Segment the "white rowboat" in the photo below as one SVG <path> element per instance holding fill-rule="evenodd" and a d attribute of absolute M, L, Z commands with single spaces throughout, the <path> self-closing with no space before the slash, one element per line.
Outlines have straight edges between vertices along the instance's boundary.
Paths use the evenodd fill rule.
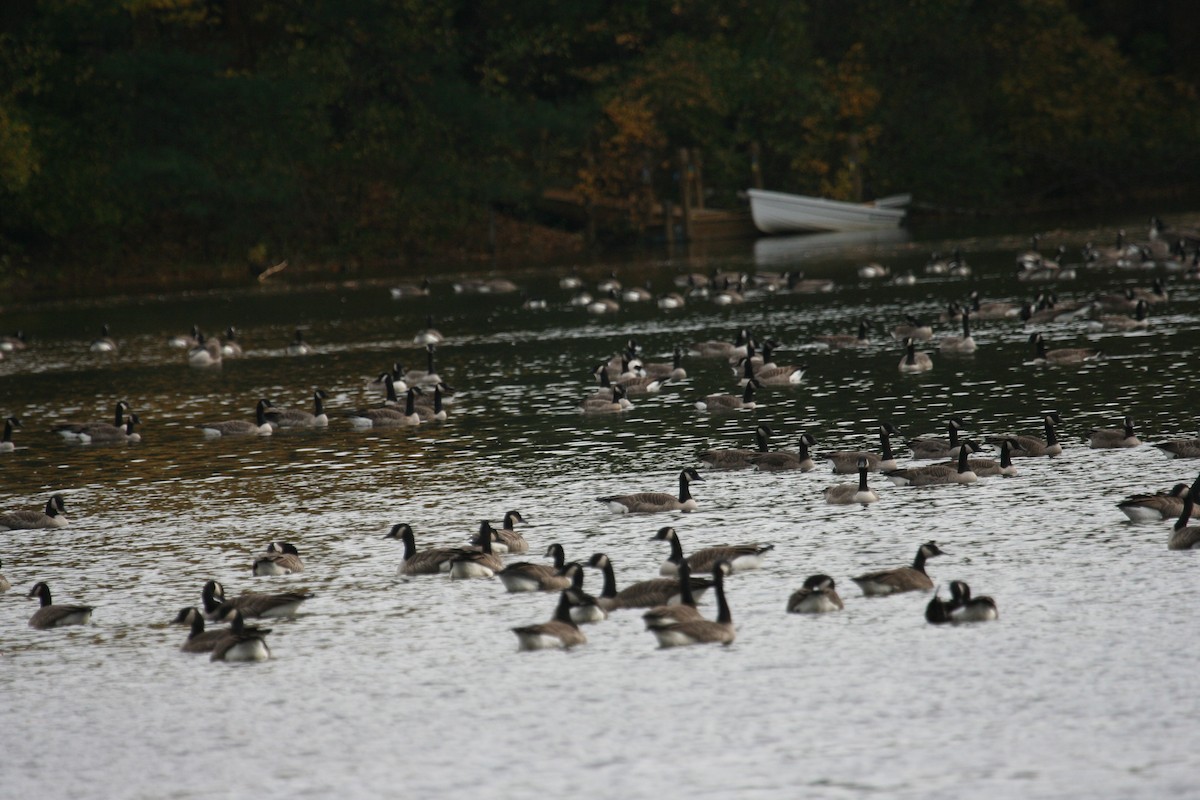
<path fill-rule="evenodd" d="M 747 191 L 750 201 L 752 217 L 757 228 L 763 233 L 776 234 L 827 231 L 837 232 L 871 230 L 897 227 L 905 216 L 904 206 L 911 202 L 911 195 L 905 194 L 881 198 L 871 203 L 860 204 L 754 189 Z"/>

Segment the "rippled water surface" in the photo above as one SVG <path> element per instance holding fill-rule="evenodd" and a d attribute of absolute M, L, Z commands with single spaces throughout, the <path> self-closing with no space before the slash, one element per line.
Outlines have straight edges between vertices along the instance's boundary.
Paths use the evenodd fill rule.
<path fill-rule="evenodd" d="M 0 453 L 0 509 L 40 508 L 55 490 L 65 495 L 70 528 L 0 533 L 0 559 L 14 590 L 0 597 L 0 674 L 7 723 L 0 730 L 0 774 L 11 797 L 459 796 L 746 797 L 1194 797 L 1200 760 L 1195 747 L 1196 559 L 1165 549 L 1171 522 L 1131 525 L 1113 505 L 1125 495 L 1194 480 L 1199 462 L 1169 460 L 1149 444 L 1130 450 L 1089 450 L 1083 434 L 1131 413 L 1145 442 L 1195 435 L 1200 284 L 1171 280 L 1172 301 L 1152 307 L 1150 329 L 1132 334 L 1086 334 L 1082 322 L 977 322 L 974 356 L 934 355 L 931 373 L 901 376 L 891 328 L 908 312 L 931 318 L 975 288 L 988 300 L 1023 301 L 1048 288 L 1012 278 L 1020 237 L 975 243 L 971 278 L 923 277 L 929 244 L 895 242 L 799 252 L 778 243 L 715 263 L 610 264 L 580 271 L 592 283 L 609 273 L 664 293 L 684 270 L 801 270 L 837 281 L 831 294 L 767 294 L 727 308 L 699 298 L 670 313 L 642 303 L 602 317 L 571 307 L 555 273 L 528 271 L 515 279 L 551 308 L 526 312 L 519 296 L 456 296 L 446 278 L 428 297 L 393 301 L 384 283 L 54 305 L 3 314 L 2 327 L 30 331 L 31 346 L 0 361 L 0 411 L 23 419 L 15 453 Z M 773 542 L 765 567 L 727 581 L 738 638 L 734 645 L 659 650 L 634 610 L 586 628 L 589 644 L 569 652 L 518 653 L 510 628 L 550 618 L 553 594 L 506 594 L 498 581 L 396 576 L 402 548 L 383 536 L 394 522 L 410 522 L 420 545 L 457 544 L 511 508 L 523 512 L 533 561 L 556 540 L 573 560 L 608 552 L 620 584 L 655 576 L 667 549 L 650 538 L 662 524 L 675 525 L 686 549 L 727 542 Z M 908 436 L 942 432 L 949 415 L 965 417 L 968 436 L 1039 431 L 1044 409 L 1061 412 L 1062 457 L 1019 461 L 1020 476 L 965 487 L 899 488 L 874 480 L 883 500 L 867 508 L 825 506 L 821 489 L 842 479 L 827 473 L 702 472 L 698 513 L 619 517 L 592 498 L 631 491 L 670 491 L 701 447 L 751 446 L 755 422 L 768 421 L 781 448 L 810 432 L 821 450 L 877 448 L 876 420 L 889 419 Z M 574 403 L 594 386 L 589 370 L 635 336 L 649 360 L 667 360 L 674 345 L 732 337 L 741 326 L 781 342 L 776 361 L 807 366 L 801 385 L 764 388 L 756 411 L 708 417 L 692 406 L 704 393 L 739 390 L 726 362 L 686 358 L 688 375 L 619 417 L 581 417 Z M 270 662 L 229 666 L 178 651 L 186 632 L 167 623 L 213 577 L 232 591 L 306 588 L 316 595 L 296 618 L 272 621 Z M 343 412 L 379 402 L 364 385 L 393 362 L 424 366 L 411 338 L 429 313 L 446 337 L 436 367 L 457 391 L 449 422 L 408 430 L 354 431 Z M 925 624 L 925 594 L 863 599 L 850 577 L 910 562 L 918 544 L 932 538 L 951 553 L 928 564 L 935 582 L 963 579 L 999 602 L 1000 622 L 950 628 Z M 207 441 L 194 426 L 215 419 L 250 419 L 257 399 L 306 408 L 314 386 L 328 391 L 329 429 Z M 107 419 L 121 398 L 143 419 L 140 444 L 70 446 L 50 431 L 58 419 Z M 236 324 L 246 353 L 216 370 L 192 369 L 165 341 L 194 323 L 213 333 Z M 58 601 L 96 605 L 91 625 L 43 632 L 25 626 L 35 606 L 23 596 L 37 579 L 49 582 Z M 815 619 L 783 613 L 787 596 L 816 571 L 835 577 L 847 609 Z M 1064 301 L 1148 285 L 1157 272 L 1098 270 L 1053 287 Z M 1054 346 L 1102 347 L 1107 360 L 1081 367 L 1034 367 L 1027 338 L 1039 329 Z M 272 539 L 297 543 L 307 567 L 300 576 L 252 578 L 249 561 Z M 873 319 L 873 344 L 855 352 L 811 347 L 815 334 L 851 332 L 862 315 Z M 859 282 L 853 269 L 871 259 L 918 273 L 916 286 Z M 122 348 L 115 358 L 90 354 L 86 346 L 106 321 Z M 317 352 L 289 358 L 283 350 L 298 324 Z M 956 333 L 957 323 L 937 322 L 938 335 Z"/>

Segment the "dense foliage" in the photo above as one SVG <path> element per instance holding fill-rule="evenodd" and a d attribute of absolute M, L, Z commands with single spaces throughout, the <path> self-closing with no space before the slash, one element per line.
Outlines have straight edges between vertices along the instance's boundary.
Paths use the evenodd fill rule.
<path fill-rule="evenodd" d="M 0 16 L 0 270 L 19 264 L 253 261 L 283 255 L 374 258 L 429 251 L 470 231 L 497 208 L 517 217 L 531 214 L 546 187 L 568 188 L 590 201 L 633 204 L 649 195 L 676 196 L 675 156 L 681 147 L 698 148 L 713 204 L 732 207 L 750 180 L 750 148 L 758 147 L 766 187 L 849 198 L 859 184 L 874 195 L 907 190 L 935 206 L 995 207 L 1058 196 L 1109 203 L 1136 189 L 1200 176 L 1200 114 L 1197 110 L 1196 15 L 1189 0 L 1089 3 L 1060 0 L 818 0 L 766 3 L 743 0 L 536 0 L 4 0 Z"/>

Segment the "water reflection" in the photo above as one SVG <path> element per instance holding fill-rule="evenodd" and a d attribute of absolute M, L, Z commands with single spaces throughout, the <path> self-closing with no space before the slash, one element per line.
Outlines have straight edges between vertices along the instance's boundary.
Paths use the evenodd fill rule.
<path fill-rule="evenodd" d="M 0 455 L 3 508 L 32 508 L 62 490 L 74 524 L 66 530 L 6 532 L 1 556 L 14 589 L 0 604 L 9 715 L 45 724 L 39 740 L 11 725 L 0 741 L 15 765 L 7 784 L 78 797 L 121 776 L 131 795 L 185 794 L 203 783 L 180 771 L 185 761 L 214 764 L 255 791 L 393 793 L 399 783 L 422 796 L 445 796 L 486 782 L 500 794 L 571 790 L 582 776 L 620 794 L 772 794 L 794 784 L 924 798 L 974 785 L 1009 793 L 1156 795 L 1194 771 L 1179 704 L 1200 646 L 1179 635 L 1194 582 L 1188 555 L 1166 553 L 1167 524 L 1129 525 L 1113 504 L 1127 494 L 1192 481 L 1195 468 L 1152 449 L 1090 451 L 1083 435 L 1132 413 L 1145 441 L 1194 434 L 1196 378 L 1188 364 L 1200 326 L 1199 285 L 1180 281 L 1145 333 L 1087 335 L 1076 321 L 1039 326 L 1056 343 L 1100 342 L 1108 360 L 1080 367 L 1030 366 L 1029 327 L 1010 320 L 978 322 L 974 357 L 934 356 L 932 372 L 901 376 L 890 330 L 908 312 L 931 319 L 975 289 L 985 298 L 1021 303 L 1033 294 L 1012 276 L 1011 249 L 971 251 L 972 278 L 921 278 L 911 287 L 859 281 L 854 271 L 865 251 L 803 256 L 803 270 L 835 278 L 834 292 L 814 295 L 768 294 L 728 308 L 697 298 L 669 313 L 638 303 L 602 319 L 571 307 L 554 274 L 522 274 L 524 288 L 551 301 L 544 313 L 522 310 L 519 296 L 463 296 L 436 282 L 432 296 L 393 301 L 383 284 L 233 293 L 64 306 L 9 314 L 5 324 L 31 331 L 31 348 L 0 361 L 1 411 L 23 418 L 15 452 Z M 510 628 L 550 617 L 551 595 L 506 596 L 497 582 L 397 577 L 400 547 L 382 536 L 395 521 L 412 523 L 421 546 L 459 543 L 513 507 L 527 517 L 533 550 L 559 540 L 573 559 L 608 552 L 624 582 L 656 575 L 663 551 L 648 539 L 661 524 L 674 524 L 691 547 L 745 540 L 777 544 L 763 569 L 729 579 L 729 599 L 740 634 L 733 648 L 659 652 L 634 613 L 603 622 L 576 653 L 517 656 Z M 827 473 L 708 472 L 694 488 L 700 511 L 657 518 L 612 516 L 593 498 L 614 492 L 674 489 L 677 475 L 704 447 L 747 445 L 758 422 L 770 423 L 780 448 L 811 432 L 820 451 L 878 447 L 877 420 L 890 419 L 908 436 L 943 433 L 947 416 L 963 416 L 971 439 L 1006 430 L 1037 432 L 1046 408 L 1063 415 L 1061 458 L 1022 460 L 1018 477 L 958 486 L 903 490 L 872 479 L 882 499 L 869 508 L 825 506 L 820 490 L 843 479 Z M 698 414 L 695 399 L 734 388 L 735 371 L 725 360 L 686 358 L 688 375 L 616 417 L 581 416 L 574 405 L 595 386 L 590 369 L 635 336 L 653 360 L 668 360 L 675 344 L 732 337 L 742 325 L 782 342 L 778 358 L 808 367 L 801 385 L 763 389 L 760 409 L 728 415 Z M 297 618 L 273 624 L 271 663 L 225 670 L 177 652 L 186 632 L 164 623 L 213 577 L 231 590 L 304 588 L 317 594 Z M 936 583 L 959 577 L 1000 602 L 1002 620 L 989 628 L 942 630 L 924 626 L 922 596 L 862 600 L 848 576 L 910 560 L 914 543 L 930 538 L 954 554 L 929 565 Z M 457 391 L 448 422 L 409 429 L 353 431 L 343 413 L 381 402 L 365 383 L 395 362 L 422 368 L 424 356 L 410 341 L 430 313 L 446 336 L 436 366 Z M 251 418 L 258 397 L 308 409 L 314 387 L 328 391 L 329 428 L 207 441 L 195 426 L 209 419 Z M 68 445 L 49 430 L 59 418 L 107 419 L 122 398 L 144 419 L 138 445 Z M 212 370 L 193 370 L 166 339 L 195 323 L 208 332 L 236 325 L 246 354 Z M 17 595 L 45 579 L 61 600 L 97 605 L 91 627 L 43 634 L 24 627 L 33 606 Z M 820 620 L 792 619 L 782 611 L 787 596 L 815 571 L 835 576 L 847 610 Z M 276 539 L 297 542 L 307 566 L 303 575 L 257 579 L 249 573 L 254 553 Z M 1081 299 L 1144 282 L 1144 276 L 1086 271 L 1058 294 Z M 871 344 L 855 351 L 810 347 L 814 335 L 852 331 L 862 315 L 872 319 Z M 921 271 L 927 248 L 897 242 L 870 254 L 898 271 Z M 616 265 L 617 272 L 666 291 L 685 264 Z M 671 729 L 686 730 L 693 768 L 670 771 L 646 756 L 677 740 Z M 52 774 L 40 767 L 40 746 L 82 752 L 72 770 Z M 117 357 L 95 358 L 86 345 L 105 321 L 122 347 Z M 296 745 L 273 751 L 269 781 L 248 732 Z M 284 353 L 297 324 L 317 351 L 300 359 Z M 929 763 L 926 734 L 954 743 Z M 752 255 L 709 266 L 753 272 Z M 530 743 L 529 752 L 477 746 L 480 741 Z"/>

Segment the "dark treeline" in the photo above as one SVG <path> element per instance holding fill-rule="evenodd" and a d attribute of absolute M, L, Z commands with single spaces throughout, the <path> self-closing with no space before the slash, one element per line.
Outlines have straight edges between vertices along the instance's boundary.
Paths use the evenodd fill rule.
<path fill-rule="evenodd" d="M 733 0 L 535 0 L 4 0 L 0 12 L 0 268 L 10 274 L 68 264 L 243 263 L 279 258 L 393 258 L 479 241 L 490 211 L 532 219 L 545 188 L 568 189 L 593 202 L 631 202 L 652 193 L 675 197 L 674 156 L 682 146 L 700 150 L 711 205 L 736 207 L 736 192 L 751 184 L 750 151 L 757 147 L 765 187 L 835 197 L 910 191 L 926 204 L 960 208 L 1011 208 L 1051 200 L 1101 204 L 1120 202 L 1139 190 L 1194 183 L 1200 172 L 1198 13 L 1192 0 L 1013 0 L 810 0 L 804 3 Z"/>

